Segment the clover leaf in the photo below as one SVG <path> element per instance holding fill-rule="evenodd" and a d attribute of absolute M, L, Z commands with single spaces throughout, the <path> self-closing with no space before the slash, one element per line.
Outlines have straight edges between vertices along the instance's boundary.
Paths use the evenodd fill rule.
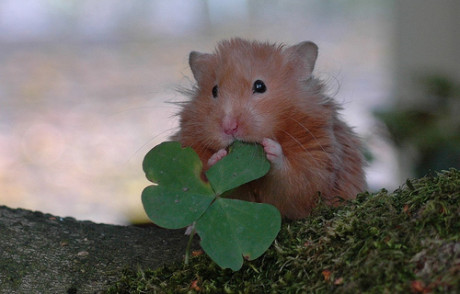
<path fill-rule="evenodd" d="M 217 195 L 221 195 L 223 192 L 228 191 L 241 185 L 263 176 L 270 170 L 270 162 L 266 158 L 262 146 L 256 144 L 244 143 L 240 141 L 235 141 L 229 148 L 229 153 L 206 172 L 206 175 L 210 183 Z"/>
<path fill-rule="evenodd" d="M 243 257 L 248 260 L 254 260 L 263 254 L 268 248 L 276 237 L 280 229 L 281 218 L 278 210 L 272 205 L 250 202 L 233 199 L 218 198 L 208 209 L 204 215 L 196 222 L 196 230 L 201 238 L 201 247 L 215 262 L 223 267 L 228 267 L 234 270 L 240 269 L 243 263 Z"/>
<path fill-rule="evenodd" d="M 170 229 L 177 229 L 185 227 L 196 221 L 209 206 L 215 197 L 214 193 L 210 185 L 200 179 L 202 164 L 197 154 L 190 148 L 182 148 L 179 142 L 164 142 L 148 152 L 143 161 L 143 168 L 148 179 L 156 184 L 145 188 L 142 194 L 142 201 L 146 212 L 149 218 L 156 224 L 162 227 Z"/>
<path fill-rule="evenodd" d="M 142 200 L 146 213 L 155 224 L 170 229 L 182 228 L 195 223 L 196 231 L 201 238 L 201 245 L 204 251 L 221 267 L 236 270 L 240 269 L 243 263 L 243 257 L 250 260 L 254 259 L 262 255 L 271 244 L 280 230 L 281 218 L 279 211 L 271 205 L 224 198 L 222 194 L 241 185 L 261 177 L 269 171 L 270 165 L 260 145 L 236 141 L 229 149 L 229 154 L 208 170 L 206 174 L 208 182 L 201 176 L 202 164 L 197 154 L 189 147 L 184 148 L 177 142 L 165 142 L 152 149 L 146 156 L 143 163 L 143 167 L 147 178 L 155 184 L 145 188 L 142 194 Z"/>

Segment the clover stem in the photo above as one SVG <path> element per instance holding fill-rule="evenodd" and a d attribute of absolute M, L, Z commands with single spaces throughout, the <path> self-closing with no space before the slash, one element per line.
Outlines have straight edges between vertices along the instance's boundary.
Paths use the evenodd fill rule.
<path fill-rule="evenodd" d="M 184 265 L 188 265 L 190 257 L 190 250 L 193 239 L 194 236 L 196 232 L 195 225 L 196 224 L 192 224 L 193 228 L 190 234 L 189 240 L 187 244 L 185 255 Z"/>

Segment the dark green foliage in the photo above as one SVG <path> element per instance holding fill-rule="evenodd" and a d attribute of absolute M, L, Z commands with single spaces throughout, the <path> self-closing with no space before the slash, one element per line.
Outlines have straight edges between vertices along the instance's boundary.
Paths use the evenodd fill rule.
<path fill-rule="evenodd" d="M 125 272 L 118 283 L 110 289 L 108 293 L 192 293 L 199 289 L 204 293 L 388 293 L 460 293 L 460 174 L 459 170 L 451 170 L 417 180 L 408 180 L 406 185 L 392 193 L 383 190 L 373 194 L 361 193 L 356 200 L 337 208 L 331 208 L 320 204 L 306 220 L 284 223 L 276 241 L 261 258 L 244 264 L 240 271 L 223 270 L 204 255 L 193 258 L 185 269 L 181 263 L 153 270 L 144 269 L 137 272 Z"/>
<path fill-rule="evenodd" d="M 416 99 L 417 103 L 396 106 L 392 109 L 376 111 L 374 115 L 385 124 L 396 147 L 401 149 L 410 148 L 411 154 L 414 158 L 414 174 L 419 177 L 433 170 L 441 170 L 451 167 L 460 168 L 460 121 L 458 117 L 460 106 L 460 86 L 444 76 L 430 75 L 418 79 L 418 85 L 424 94 Z"/>

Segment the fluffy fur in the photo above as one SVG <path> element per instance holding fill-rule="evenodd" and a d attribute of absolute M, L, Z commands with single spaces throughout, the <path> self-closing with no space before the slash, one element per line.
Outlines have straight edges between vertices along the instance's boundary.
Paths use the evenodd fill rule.
<path fill-rule="evenodd" d="M 330 205 L 338 205 L 338 198 L 351 199 L 365 189 L 361 143 L 350 127 L 345 124 L 338 114 L 339 106 L 330 98 L 325 95 L 322 83 L 312 75 L 317 55 L 317 46 L 311 42 L 303 42 L 291 47 L 237 39 L 220 42 L 213 54 L 191 52 L 189 61 L 196 83 L 189 101 L 184 104 L 180 116 L 180 131 L 172 138 L 187 146 L 191 146 L 199 155 L 205 170 L 226 154 L 224 149 L 235 140 L 259 143 L 263 145 L 273 166 L 267 175 L 243 186 L 235 193 L 235 197 L 247 200 L 268 203 L 275 205 L 286 218 L 296 219 L 306 217 L 317 202 L 319 195 Z M 264 93 L 253 92 L 253 85 L 256 80 L 262 80 L 267 87 Z M 218 96 L 213 98 L 213 89 L 217 85 Z"/>

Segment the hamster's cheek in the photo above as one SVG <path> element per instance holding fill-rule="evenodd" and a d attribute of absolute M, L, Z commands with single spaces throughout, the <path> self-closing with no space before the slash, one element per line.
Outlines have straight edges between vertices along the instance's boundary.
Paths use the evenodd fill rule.
<path fill-rule="evenodd" d="M 262 116 L 254 116 L 252 119 L 251 125 L 248 129 L 248 133 L 252 139 L 252 141 L 262 144 L 263 139 L 269 137 L 274 137 L 272 126 L 274 125 L 270 122 L 270 120 Z"/>

